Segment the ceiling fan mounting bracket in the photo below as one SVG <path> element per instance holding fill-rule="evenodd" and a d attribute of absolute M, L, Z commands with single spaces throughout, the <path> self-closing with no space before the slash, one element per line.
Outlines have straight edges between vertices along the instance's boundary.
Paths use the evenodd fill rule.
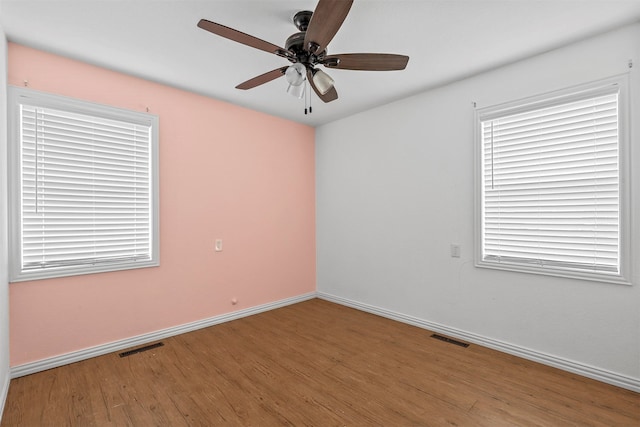
<path fill-rule="evenodd" d="M 288 50 L 281 49 L 277 49 L 274 53 L 279 56 L 287 59 L 291 61 L 291 62 L 295 62 L 296 61 L 296 57 Z"/>
<path fill-rule="evenodd" d="M 300 11 L 295 14 L 293 18 L 293 22 L 296 27 L 299 31 L 304 32 L 307 30 L 309 22 L 310 22 L 313 12 L 309 11 Z"/>
<path fill-rule="evenodd" d="M 317 54 L 317 52 L 320 46 L 317 43 L 313 42 L 309 42 L 307 47 L 307 51 L 313 54 Z"/>
<path fill-rule="evenodd" d="M 333 57 L 335 58 L 329 58 L 326 60 L 322 61 L 322 65 L 326 66 L 324 67 L 334 68 L 340 65 L 340 60 L 341 59 Z"/>

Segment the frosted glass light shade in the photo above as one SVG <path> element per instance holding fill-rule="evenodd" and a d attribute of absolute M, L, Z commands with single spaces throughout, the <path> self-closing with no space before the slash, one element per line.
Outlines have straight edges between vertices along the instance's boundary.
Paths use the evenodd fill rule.
<path fill-rule="evenodd" d="M 298 98 L 302 98 L 305 92 L 305 86 L 304 84 L 296 85 L 290 84 L 287 89 L 287 93 Z"/>
<path fill-rule="evenodd" d="M 301 86 L 304 81 L 305 81 L 306 77 L 306 69 L 304 65 L 300 63 L 295 63 L 287 68 L 285 72 L 285 76 L 288 82 L 292 86 Z"/>
<path fill-rule="evenodd" d="M 321 70 L 314 70 L 313 75 L 313 82 L 315 86 L 322 95 L 324 95 L 330 90 L 334 87 L 334 80 L 327 74 Z"/>

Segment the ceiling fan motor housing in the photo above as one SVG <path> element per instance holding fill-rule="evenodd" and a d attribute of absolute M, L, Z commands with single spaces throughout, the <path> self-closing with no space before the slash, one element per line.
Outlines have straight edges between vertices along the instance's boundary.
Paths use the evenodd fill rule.
<path fill-rule="evenodd" d="M 313 13 L 310 11 L 300 11 L 295 14 L 293 18 L 293 24 L 301 31 L 290 36 L 285 43 L 285 49 L 293 53 L 296 58 L 289 58 L 290 61 L 295 62 L 300 62 L 306 65 L 313 66 L 321 62 L 327 53 L 326 49 L 318 53 L 313 53 L 308 50 L 310 49 L 305 49 L 304 42 L 307 28 Z"/>
<path fill-rule="evenodd" d="M 295 58 L 288 58 L 293 62 L 300 62 L 306 65 L 315 65 L 321 62 L 327 53 L 326 49 L 318 54 L 313 54 L 304 49 L 305 32 L 299 32 L 290 36 L 285 43 L 285 49 L 293 53 Z"/>

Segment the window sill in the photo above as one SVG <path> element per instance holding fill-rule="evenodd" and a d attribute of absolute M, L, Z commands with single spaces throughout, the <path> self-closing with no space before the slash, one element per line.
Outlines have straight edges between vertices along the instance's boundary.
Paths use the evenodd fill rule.
<path fill-rule="evenodd" d="M 631 286 L 633 284 L 625 276 L 618 274 L 611 274 L 595 273 L 550 267 L 536 267 L 504 262 L 503 263 L 483 261 L 476 261 L 475 266 L 479 268 L 484 268 L 514 272 L 540 275 L 597 282 Z"/>
<path fill-rule="evenodd" d="M 161 264 L 156 259 L 149 261 L 142 261 L 137 263 L 115 264 L 106 265 L 98 267 L 94 266 L 90 266 L 71 268 L 61 268 L 56 271 L 55 269 L 49 269 L 41 271 L 35 270 L 24 273 L 16 273 L 15 276 L 10 277 L 10 283 L 31 281 L 38 280 L 42 280 L 81 275 L 102 273 L 113 272 L 136 269 L 153 267 L 157 267 Z"/>

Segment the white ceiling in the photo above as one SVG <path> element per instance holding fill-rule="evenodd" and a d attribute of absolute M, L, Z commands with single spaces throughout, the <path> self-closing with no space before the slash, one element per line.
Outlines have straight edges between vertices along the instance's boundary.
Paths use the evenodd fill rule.
<path fill-rule="evenodd" d="M 411 57 L 406 70 L 389 72 L 326 70 L 335 80 L 340 99 L 325 105 L 312 94 L 313 115 L 304 115 L 304 102 L 286 94 L 286 80 L 281 78 L 247 91 L 234 89 L 236 85 L 257 75 L 288 64 L 285 59 L 218 37 L 195 26 L 203 18 L 234 28 L 280 46 L 284 45 L 286 38 L 297 31 L 290 19 L 298 10 L 314 10 L 317 0 L 0 0 L 0 24 L 11 41 L 198 93 L 310 125 L 316 126 L 529 56 L 626 24 L 640 21 L 640 0 L 355 0 L 347 18 L 328 48 L 329 53 L 379 52 L 404 54 Z"/>

